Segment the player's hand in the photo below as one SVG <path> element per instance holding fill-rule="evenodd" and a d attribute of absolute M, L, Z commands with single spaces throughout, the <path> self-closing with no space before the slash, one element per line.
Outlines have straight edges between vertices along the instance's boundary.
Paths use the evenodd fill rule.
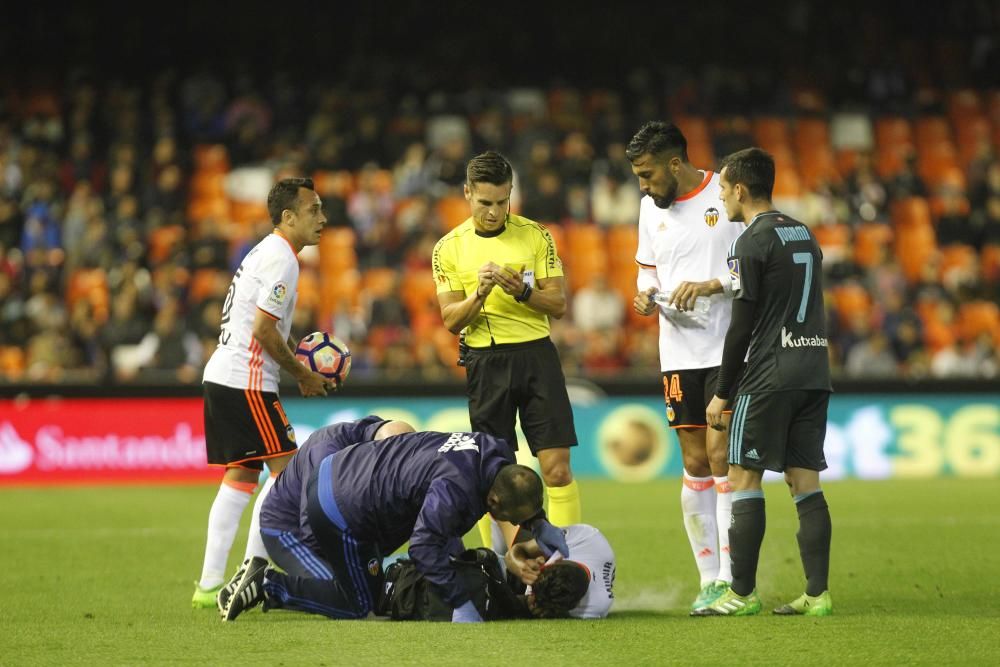
<path fill-rule="evenodd" d="M 298 383 L 301 395 L 304 397 L 321 396 L 327 396 L 329 391 L 334 388 L 333 382 L 328 378 L 317 372 L 308 371 L 308 375 L 299 378 Z"/>
<path fill-rule="evenodd" d="M 471 599 L 453 610 L 452 623 L 480 623 L 484 621 L 475 607 Z"/>
<path fill-rule="evenodd" d="M 688 311 L 693 310 L 697 296 L 709 296 L 719 290 L 715 289 L 715 285 L 719 282 L 716 280 L 698 282 L 683 281 L 672 291 L 669 303 L 681 311 Z"/>
<path fill-rule="evenodd" d="M 639 314 L 645 316 L 651 315 L 656 310 L 656 304 L 653 300 L 653 296 L 657 291 L 656 287 L 651 287 L 646 290 L 638 293 L 635 297 L 633 303 L 634 310 Z"/>
<path fill-rule="evenodd" d="M 506 294 L 513 296 L 517 296 L 524 292 L 523 274 L 508 267 L 504 266 L 499 268 L 499 270 L 496 274 L 496 282 Z"/>
<path fill-rule="evenodd" d="M 706 410 L 706 420 L 708 425 L 715 430 L 722 431 L 727 429 L 723 422 L 722 415 L 727 403 L 726 399 L 719 398 L 718 396 L 714 396 Z"/>
<path fill-rule="evenodd" d="M 498 284 L 497 279 L 497 274 L 501 271 L 501 267 L 493 262 L 488 262 L 479 269 L 478 274 L 479 283 L 477 287 L 477 295 L 481 298 L 487 297 L 494 287 Z"/>
<path fill-rule="evenodd" d="M 546 560 L 543 556 L 532 557 L 527 554 L 524 543 L 512 545 L 512 547 L 505 556 L 505 559 L 508 570 L 510 572 L 524 583 L 530 585 L 536 581 Z"/>

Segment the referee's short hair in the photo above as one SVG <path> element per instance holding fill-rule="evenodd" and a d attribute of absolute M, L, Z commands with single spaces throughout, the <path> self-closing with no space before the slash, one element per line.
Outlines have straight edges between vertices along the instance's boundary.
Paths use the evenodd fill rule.
<path fill-rule="evenodd" d="M 752 147 L 735 152 L 724 158 L 721 162 L 719 172 L 726 170 L 726 180 L 733 185 L 740 184 L 747 188 L 751 198 L 771 200 L 775 177 L 775 165 L 773 157 L 768 153 L 760 148 Z"/>
<path fill-rule="evenodd" d="M 650 121 L 643 125 L 630 141 L 626 149 L 626 157 L 632 162 L 646 154 L 658 156 L 668 152 L 676 152 L 683 162 L 688 162 L 687 141 L 680 129 L 675 124 L 659 121 Z"/>
<path fill-rule="evenodd" d="M 309 178 L 284 178 L 277 182 L 271 189 L 267 198 L 267 207 L 272 224 L 276 226 L 281 223 L 282 214 L 284 210 L 296 210 L 298 203 L 298 191 L 300 187 L 314 190 L 313 180 Z"/>
<path fill-rule="evenodd" d="M 509 161 L 499 152 L 490 150 L 474 157 L 469 162 L 466 169 L 467 183 L 470 186 L 483 182 L 498 186 L 513 182 L 513 170 Z"/>

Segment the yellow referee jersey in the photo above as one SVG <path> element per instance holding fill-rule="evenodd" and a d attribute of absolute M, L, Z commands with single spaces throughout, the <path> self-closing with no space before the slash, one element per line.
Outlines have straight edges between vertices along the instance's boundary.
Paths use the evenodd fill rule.
<path fill-rule="evenodd" d="M 537 279 L 563 276 L 562 266 L 552 237 L 542 225 L 521 216 L 510 215 L 502 232 L 491 237 L 477 235 L 471 217 L 443 237 L 436 245 L 433 252 L 432 267 L 438 293 L 461 292 L 469 297 L 478 287 L 478 270 L 490 261 L 517 270 L 524 266 L 524 282 L 534 286 Z M 490 293 L 484 304 L 485 318 L 482 313 L 466 327 L 466 343 L 472 347 L 489 347 L 491 330 L 496 344 L 527 342 L 548 336 L 550 328 L 548 316 L 516 301 L 496 286 Z"/>

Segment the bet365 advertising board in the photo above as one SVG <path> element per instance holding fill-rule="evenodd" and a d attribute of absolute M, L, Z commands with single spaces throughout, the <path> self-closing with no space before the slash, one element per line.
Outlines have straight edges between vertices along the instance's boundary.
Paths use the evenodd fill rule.
<path fill-rule="evenodd" d="M 220 470 L 206 466 L 201 399 L 194 398 L 64 399 L 0 400 L 0 485 L 64 483 L 181 483 L 219 480 Z M 943 476 L 1000 477 L 1000 394 L 942 395 L 832 395 L 826 441 L 827 479 L 850 477 L 870 479 Z M 627 483 L 681 475 L 681 461 L 675 435 L 666 425 L 662 397 L 606 398 L 574 407 L 579 446 L 572 451 L 572 467 L 579 477 L 610 477 Z M 470 428 L 465 403 L 461 398 L 393 399 L 355 399 L 339 396 L 326 399 L 285 398 L 283 404 L 300 444 L 318 426 L 371 414 L 410 421 L 419 430 L 460 431 Z M 533 463 L 521 436 L 520 458 L 529 465 Z"/>

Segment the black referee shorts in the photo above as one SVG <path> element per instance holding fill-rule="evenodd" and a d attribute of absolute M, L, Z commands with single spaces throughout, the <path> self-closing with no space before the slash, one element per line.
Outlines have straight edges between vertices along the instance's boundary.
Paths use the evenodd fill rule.
<path fill-rule="evenodd" d="M 572 411 L 558 354 L 548 337 L 534 341 L 499 345 L 489 348 L 471 348 L 466 357 L 467 393 L 472 431 L 480 431 L 504 439 L 515 451 L 518 446 L 514 421 L 518 415 L 531 452 L 536 455 L 539 450 L 575 446 L 577 442 Z"/>
<path fill-rule="evenodd" d="M 209 465 L 235 466 L 262 471 L 264 460 L 288 454 L 296 450 L 294 430 L 287 418 L 276 393 L 237 389 L 206 381 L 203 386 L 204 394 L 204 416 L 207 458 Z"/>

